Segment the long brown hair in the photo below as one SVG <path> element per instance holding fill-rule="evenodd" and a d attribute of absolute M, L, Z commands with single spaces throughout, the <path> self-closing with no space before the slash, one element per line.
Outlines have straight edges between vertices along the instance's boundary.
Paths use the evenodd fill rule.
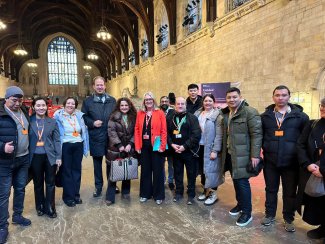
<path fill-rule="evenodd" d="M 137 113 L 137 111 L 132 102 L 129 98 L 125 97 L 124 97 L 117 99 L 116 105 L 112 113 L 112 115 L 116 113 L 116 112 L 120 112 L 120 105 L 122 101 L 126 101 L 129 106 L 129 111 L 127 112 L 128 120 L 129 124 L 131 122 L 135 122 L 136 117 Z"/>

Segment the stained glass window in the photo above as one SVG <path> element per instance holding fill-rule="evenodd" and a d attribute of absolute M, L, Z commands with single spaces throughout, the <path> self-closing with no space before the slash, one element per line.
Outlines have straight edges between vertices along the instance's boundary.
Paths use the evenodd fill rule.
<path fill-rule="evenodd" d="M 77 60 L 76 49 L 69 40 L 61 36 L 55 38 L 49 43 L 48 48 L 48 66 L 49 84 L 54 85 L 78 85 L 77 72 Z"/>

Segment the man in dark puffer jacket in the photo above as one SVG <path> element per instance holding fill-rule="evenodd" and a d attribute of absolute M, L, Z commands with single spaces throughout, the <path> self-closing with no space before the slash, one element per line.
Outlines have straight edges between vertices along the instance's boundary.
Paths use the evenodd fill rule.
<path fill-rule="evenodd" d="M 25 193 L 25 188 L 28 176 L 29 160 L 29 141 L 28 137 L 29 117 L 26 111 L 22 107 L 21 109 L 22 103 L 23 91 L 18 87 L 12 86 L 7 88 L 5 96 L 5 100 L 0 101 L 0 243 L 5 243 L 8 236 L 8 222 L 9 214 L 8 209 L 11 186 L 14 188 L 12 223 L 24 226 L 27 226 L 31 224 L 30 220 L 22 216 Z"/>
<path fill-rule="evenodd" d="M 302 130 L 309 119 L 300 106 L 288 103 L 290 96 L 290 90 L 285 86 L 277 86 L 273 92 L 273 98 L 274 104 L 267 107 L 265 112 L 261 115 L 263 130 L 263 149 L 265 165 L 264 171 L 264 175 L 266 186 L 265 216 L 262 220 L 261 224 L 267 226 L 271 225 L 275 220 L 277 205 L 277 196 L 281 177 L 283 193 L 283 209 L 284 227 L 287 232 L 295 232 L 295 227 L 293 223 L 295 211 L 295 203 L 299 172 L 299 165 L 296 150 L 296 143 Z"/>

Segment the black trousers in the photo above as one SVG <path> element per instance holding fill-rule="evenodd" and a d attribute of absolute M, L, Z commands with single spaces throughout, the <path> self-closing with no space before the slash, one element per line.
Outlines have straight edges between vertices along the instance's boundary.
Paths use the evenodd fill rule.
<path fill-rule="evenodd" d="M 80 198 L 81 171 L 82 167 L 81 164 L 83 156 L 83 142 L 78 142 L 76 143 L 63 143 L 62 150 L 62 176 L 63 194 L 62 198 L 64 202 L 69 202 L 74 200 Z"/>
<path fill-rule="evenodd" d="M 55 179 L 56 165 L 51 165 L 48 159 L 46 154 L 34 154 L 31 164 L 31 168 L 33 176 L 34 189 L 35 201 L 36 210 L 41 210 L 47 212 L 52 212 L 55 208 Z M 45 179 L 46 190 L 44 196 L 44 181 Z"/>
<path fill-rule="evenodd" d="M 205 180 L 204 167 L 204 145 L 200 145 L 199 151 L 198 156 L 199 154 L 198 163 L 198 175 L 201 175 L 201 183 L 204 189 L 205 184 Z"/>
<path fill-rule="evenodd" d="M 106 170 L 107 180 L 108 182 L 106 194 L 106 200 L 108 200 L 114 203 L 115 203 L 116 185 L 117 182 L 113 182 L 109 180 L 111 166 L 112 165 L 107 163 Z M 121 191 L 122 195 L 131 193 L 130 192 L 131 182 L 130 180 L 123 180 L 122 183 L 122 187 Z"/>
<path fill-rule="evenodd" d="M 195 196 L 195 183 L 197 166 L 197 159 L 193 156 L 191 152 L 185 152 L 181 153 L 174 153 L 173 158 L 174 175 L 176 187 L 175 193 L 179 195 L 183 195 L 184 191 L 184 186 L 183 182 L 184 174 L 184 166 L 186 167 L 187 177 L 188 186 L 187 187 L 187 193 L 189 198 L 194 198 Z"/>
<path fill-rule="evenodd" d="M 165 200 L 164 175 L 164 161 L 165 159 L 163 154 L 159 152 L 154 152 L 151 145 L 143 145 L 141 152 L 140 158 L 141 166 L 140 192 L 140 197 L 148 198 L 148 199 L 152 197 L 156 200 Z"/>
<path fill-rule="evenodd" d="M 280 178 L 282 183 L 282 187 L 283 195 L 282 193 L 283 205 L 283 212 L 282 210 L 283 217 L 286 221 L 291 222 L 294 220 L 295 210 L 295 205 L 297 188 L 299 177 L 299 168 L 277 168 L 274 164 L 267 162 L 265 165 L 263 170 L 266 187 L 265 189 L 266 193 L 265 211 L 266 215 L 275 217 L 276 215 L 278 197 L 278 193 L 280 182 Z"/>
<path fill-rule="evenodd" d="M 103 186 L 103 179 L 102 166 L 103 156 L 93 156 L 94 173 L 95 187 L 96 189 L 100 189 L 101 190 Z"/>

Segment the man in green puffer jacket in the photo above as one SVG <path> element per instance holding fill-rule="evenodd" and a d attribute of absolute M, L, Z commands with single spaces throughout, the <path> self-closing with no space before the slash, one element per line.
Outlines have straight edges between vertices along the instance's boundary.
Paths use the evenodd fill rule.
<path fill-rule="evenodd" d="M 236 223 L 239 226 L 245 226 L 252 221 L 252 216 L 251 191 L 249 179 L 253 174 L 247 172 L 246 168 L 251 162 L 254 167 L 259 163 L 260 153 L 262 142 L 262 127 L 260 115 L 257 110 L 251 107 L 243 100 L 239 89 L 232 87 L 226 92 L 226 100 L 228 107 L 222 110 L 224 121 L 223 143 L 222 156 L 222 163 L 225 171 L 229 170 L 231 174 L 236 194 L 237 205 L 228 212 L 232 215 L 240 215 Z"/>

